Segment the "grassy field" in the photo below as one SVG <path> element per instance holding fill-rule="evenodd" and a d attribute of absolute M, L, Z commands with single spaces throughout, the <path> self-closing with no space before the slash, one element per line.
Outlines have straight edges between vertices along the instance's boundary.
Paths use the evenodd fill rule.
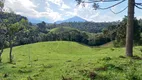
<path fill-rule="evenodd" d="M 127 58 L 124 56 L 125 50 L 124 48 L 109 48 L 101 47 L 103 48 L 90 47 L 79 44 L 74 42 L 69 42 L 59 41 L 57 42 L 45 42 L 26 45 L 22 46 L 14 47 L 13 52 L 14 60 L 13 64 L 9 64 L 8 61 L 8 57 L 9 49 L 5 49 L 3 54 L 2 57 L 3 59 L 1 64 L 0 62 L 0 80 L 142 80 L 142 61 L 140 57 L 142 57 L 142 48 L 141 46 L 137 47 L 134 48 L 134 52 L 135 56 L 133 59 Z"/>

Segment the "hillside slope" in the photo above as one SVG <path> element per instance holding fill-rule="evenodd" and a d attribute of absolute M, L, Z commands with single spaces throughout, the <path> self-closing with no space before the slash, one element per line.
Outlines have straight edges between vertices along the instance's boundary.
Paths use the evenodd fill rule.
<path fill-rule="evenodd" d="M 100 80 L 115 80 L 113 79 L 120 80 L 131 80 L 134 76 L 135 80 L 142 79 L 142 68 L 141 70 L 142 65 L 142 61 L 137 57 L 134 59 L 125 58 L 125 57 L 121 55 L 124 55 L 124 50 L 126 49 L 120 48 L 93 48 L 76 43 L 74 42 L 56 41 L 54 42 L 44 42 L 32 44 L 21 46 L 15 47 L 13 50 L 14 59 L 14 63 L 12 64 L 7 63 L 8 61 L 8 55 L 9 49 L 5 49 L 4 53 L 2 57 L 3 59 L 3 63 L 0 63 L 0 79 L 5 80 L 56 80 L 87 80 L 91 78 L 93 79 Z M 140 50 L 142 47 L 135 47 L 134 52 L 135 54 L 140 56 L 141 53 Z"/>

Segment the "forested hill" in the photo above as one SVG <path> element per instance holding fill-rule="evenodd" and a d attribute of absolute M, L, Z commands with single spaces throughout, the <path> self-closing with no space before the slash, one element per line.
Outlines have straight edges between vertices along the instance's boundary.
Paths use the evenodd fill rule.
<path fill-rule="evenodd" d="M 118 21 L 116 22 L 66 22 L 59 24 L 53 23 L 55 24 L 48 24 L 45 26 L 49 29 L 52 29 L 57 27 L 66 26 L 73 28 L 75 28 L 79 30 L 88 32 L 93 33 L 95 33 L 102 32 L 103 28 L 106 28 L 110 26 L 119 24 L 121 22 Z"/>
<path fill-rule="evenodd" d="M 102 29 L 112 25 L 116 25 L 119 23 L 117 22 L 71 22 L 67 23 L 63 23 L 59 25 L 63 26 L 67 26 L 78 29 L 82 31 L 86 31 L 91 33 L 95 33 L 102 32 Z"/>
<path fill-rule="evenodd" d="M 13 23 L 18 22 L 22 19 L 28 20 L 27 19 L 27 18 L 23 16 L 14 14 L 15 13 L 6 13 L 0 12 L 0 22 L 5 19 L 6 19 L 12 22 Z"/>

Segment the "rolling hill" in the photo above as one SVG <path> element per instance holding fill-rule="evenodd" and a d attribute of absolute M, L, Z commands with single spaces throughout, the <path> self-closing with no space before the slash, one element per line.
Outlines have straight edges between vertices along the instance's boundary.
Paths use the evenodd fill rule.
<path fill-rule="evenodd" d="M 74 31 L 78 31 L 78 32 L 80 31 L 74 28 L 68 27 L 56 27 L 58 28 L 54 28 L 50 30 L 50 33 L 61 33 Z"/>
<path fill-rule="evenodd" d="M 52 42 L 43 42 L 14 47 L 13 52 L 14 59 L 14 63 L 12 64 L 7 63 L 8 61 L 8 56 L 9 50 L 8 48 L 4 50 L 4 52 L 2 56 L 2 63 L 0 63 L 0 79 L 3 80 L 88 80 L 90 79 L 95 80 L 93 79 L 100 80 L 115 80 L 113 79 L 120 80 L 131 80 L 135 77 L 135 80 L 141 80 L 142 78 L 142 67 L 142 62 L 139 57 L 141 53 L 140 50 L 142 47 L 135 47 L 134 50 L 134 54 L 138 56 L 133 59 L 127 58 L 124 56 L 125 49 L 123 48 L 93 48 L 79 44 L 75 42 L 58 41 L 54 41 Z"/>

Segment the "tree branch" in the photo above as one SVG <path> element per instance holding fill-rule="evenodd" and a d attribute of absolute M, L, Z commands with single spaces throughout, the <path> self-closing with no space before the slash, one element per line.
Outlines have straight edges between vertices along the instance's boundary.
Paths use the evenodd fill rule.
<path fill-rule="evenodd" d="M 80 0 L 76 0 L 78 4 L 78 5 L 82 3 L 94 3 L 93 8 L 94 6 L 95 10 L 97 9 L 106 10 L 104 9 L 109 9 L 118 5 L 124 2 L 125 1 L 127 0 L 120 0 L 122 1 L 118 0 L 96 0 L 86 1 Z M 111 6 L 105 8 L 101 8 L 98 3 L 99 2 L 112 2 L 113 1 L 121 1 Z"/>
<path fill-rule="evenodd" d="M 142 7 L 139 7 L 139 6 L 135 4 L 135 5 L 138 9 L 142 9 Z"/>
<path fill-rule="evenodd" d="M 0 57 L 3 52 L 4 46 L 4 44 L 0 50 Z"/>
<path fill-rule="evenodd" d="M 111 6 L 104 8 L 97 8 L 99 9 L 106 10 L 104 9 L 109 9 L 118 5 L 124 2 L 125 1 L 127 0 L 123 0 Z"/>
<path fill-rule="evenodd" d="M 142 3 L 134 3 L 137 5 L 141 5 L 142 7 Z"/>
<path fill-rule="evenodd" d="M 112 13 L 117 14 L 118 14 L 124 11 L 128 8 L 128 6 L 126 7 L 122 10 L 118 12 L 114 12 L 111 8 L 110 10 Z"/>
<path fill-rule="evenodd" d="M 121 0 L 92 0 L 86 1 L 78 0 L 82 2 L 80 3 L 90 3 L 103 2 L 110 2 L 119 1 Z"/>

